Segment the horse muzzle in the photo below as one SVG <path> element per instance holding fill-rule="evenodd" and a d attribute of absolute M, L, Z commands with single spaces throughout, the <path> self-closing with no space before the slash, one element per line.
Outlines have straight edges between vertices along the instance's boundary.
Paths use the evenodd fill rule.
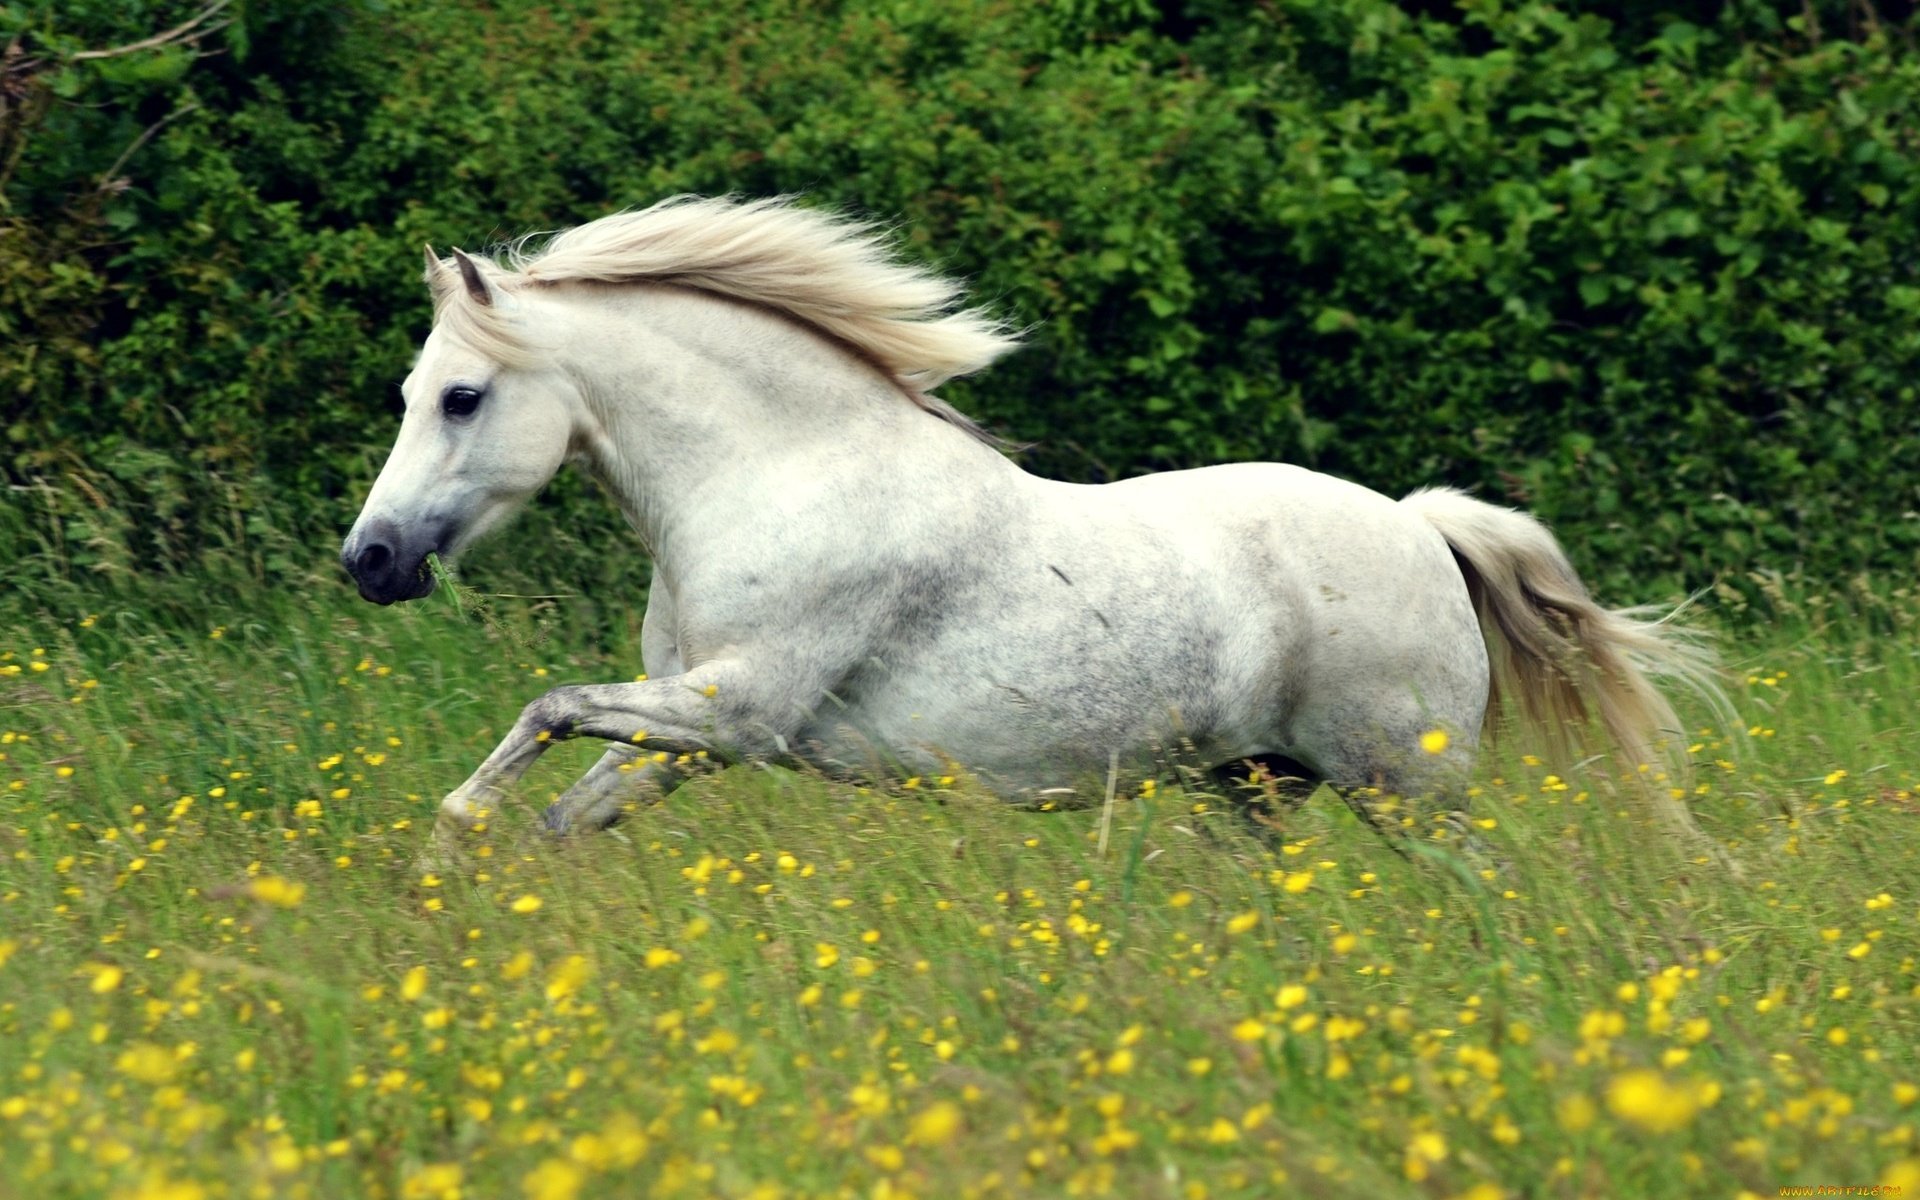
<path fill-rule="evenodd" d="M 435 579 L 426 562 L 427 556 L 439 548 L 438 538 L 407 538 L 397 526 L 385 520 L 373 520 L 356 529 L 348 538 L 341 554 L 341 565 L 355 581 L 363 599 L 382 605 L 423 598 L 435 590 Z"/>

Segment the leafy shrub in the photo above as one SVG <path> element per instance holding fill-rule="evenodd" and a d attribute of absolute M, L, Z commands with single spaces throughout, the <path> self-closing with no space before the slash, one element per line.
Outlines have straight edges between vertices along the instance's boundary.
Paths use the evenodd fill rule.
<path fill-rule="evenodd" d="M 190 20 L 198 4 L 81 0 L 52 9 L 0 8 L 0 40 L 13 40 L 0 127 L 0 373 L 8 476 L 59 494 L 31 509 L 81 536 L 39 536 L 71 566 L 121 572 L 200 563 L 216 542 L 266 580 L 324 564 L 391 437 L 396 381 L 429 315 L 415 266 L 422 241 L 471 247 L 685 191 L 794 192 L 898 222 L 910 250 L 969 276 L 983 295 L 1035 329 L 1030 349 L 949 397 L 1035 447 L 1034 468 L 1084 480 L 1231 459 L 1288 458 L 1393 491 L 1444 480 L 1534 508 L 1616 596 L 1775 569 L 1833 578 L 1863 569 L 1910 570 L 1920 541 L 1920 450 L 1910 435 L 1920 357 L 1916 137 L 1920 82 L 1911 15 L 1835 1 L 1783 21 L 1776 6 L 1736 1 L 1688 24 L 1656 5 L 1280 0 L 1261 5 L 1085 0 L 1056 5 L 728 0 L 696 5 L 550 0 L 389 5 L 254 0 L 153 49 L 101 55 Z M 501 572 L 623 598 L 641 577 L 610 514 L 571 483 L 534 514 L 541 553 Z"/>

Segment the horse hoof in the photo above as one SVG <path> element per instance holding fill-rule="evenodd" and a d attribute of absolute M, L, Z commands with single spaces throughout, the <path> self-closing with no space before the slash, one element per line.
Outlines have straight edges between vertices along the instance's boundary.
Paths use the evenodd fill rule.
<path fill-rule="evenodd" d="M 542 825 L 548 833 L 558 836 L 563 836 L 572 832 L 573 822 L 562 804 L 555 802 L 546 808 L 541 817 Z"/>
<path fill-rule="evenodd" d="M 462 841 L 464 829 L 453 823 L 444 821 L 437 823 L 427 842 L 414 858 L 414 870 L 420 874 L 439 874 L 461 871 L 467 864 L 467 856 Z"/>

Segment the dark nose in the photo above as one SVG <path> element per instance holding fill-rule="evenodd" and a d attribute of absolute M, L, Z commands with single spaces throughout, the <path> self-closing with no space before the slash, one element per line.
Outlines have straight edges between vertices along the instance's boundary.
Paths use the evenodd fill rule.
<path fill-rule="evenodd" d="M 341 565 L 354 580 L 365 599 L 382 604 L 419 597 L 432 590 L 431 578 L 422 568 L 423 551 L 409 554 L 404 552 L 400 531 L 388 521 L 372 521 L 361 527 L 342 550 Z"/>
<path fill-rule="evenodd" d="M 348 570 L 358 578 L 380 577 L 390 569 L 394 556 L 393 550 L 383 542 L 364 544 Z"/>

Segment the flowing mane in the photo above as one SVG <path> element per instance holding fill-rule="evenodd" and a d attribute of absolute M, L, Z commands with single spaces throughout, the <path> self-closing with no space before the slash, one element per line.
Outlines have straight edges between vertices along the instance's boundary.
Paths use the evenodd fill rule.
<path fill-rule="evenodd" d="M 883 230 L 868 222 L 797 207 L 790 196 L 751 201 L 678 195 L 640 211 L 615 214 L 556 234 L 535 246 L 540 234 L 522 237 L 485 262 L 490 283 L 509 294 L 523 288 L 589 281 L 613 284 L 659 282 L 691 287 L 773 309 L 842 343 L 886 371 L 917 404 L 983 438 L 970 419 L 925 393 L 951 378 L 982 369 L 1019 344 L 1013 329 L 979 308 L 954 309 L 964 290 L 958 282 L 898 260 Z M 458 276 L 429 269 L 428 281 L 435 286 L 435 318 L 457 337 L 505 363 L 524 363 L 539 356 L 512 320 L 511 305 L 486 305 L 441 282 Z"/>

